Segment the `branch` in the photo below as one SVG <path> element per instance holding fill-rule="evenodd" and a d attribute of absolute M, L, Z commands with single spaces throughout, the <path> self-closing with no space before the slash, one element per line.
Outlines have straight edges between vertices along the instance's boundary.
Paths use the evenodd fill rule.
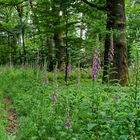
<path fill-rule="evenodd" d="M 106 11 L 106 6 L 99 6 L 86 0 L 82 0 L 83 2 L 91 7 L 93 7 L 99 10 Z"/>

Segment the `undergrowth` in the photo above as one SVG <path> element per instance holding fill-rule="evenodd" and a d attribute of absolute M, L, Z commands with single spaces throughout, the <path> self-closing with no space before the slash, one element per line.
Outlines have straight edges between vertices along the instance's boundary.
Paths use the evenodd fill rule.
<path fill-rule="evenodd" d="M 16 136 L 16 140 L 82 140 L 136 140 L 140 139 L 140 92 L 136 95 L 138 96 L 136 101 L 135 98 L 135 87 L 122 87 L 118 85 L 109 85 L 101 84 L 100 81 L 93 83 L 90 79 L 90 75 L 85 78 L 81 79 L 80 84 L 77 84 L 75 73 L 73 75 L 68 84 L 66 85 L 62 78 L 64 76 L 59 72 L 57 84 L 55 83 L 52 72 L 47 74 L 50 83 L 45 84 L 45 73 L 38 70 L 26 68 L 1 68 L 0 77 L 0 88 L 1 98 L 7 94 L 12 99 L 13 105 L 18 115 L 20 124 Z M 2 136 L 4 128 L 0 129 L 0 140 L 6 140 L 6 137 Z M 57 91 L 58 93 L 58 97 L 57 101 L 53 101 L 53 94 Z M 4 119 L 0 115 L 0 125 Z M 72 126 L 67 125 L 68 123 Z M 138 87 L 138 92 L 140 89 Z"/>

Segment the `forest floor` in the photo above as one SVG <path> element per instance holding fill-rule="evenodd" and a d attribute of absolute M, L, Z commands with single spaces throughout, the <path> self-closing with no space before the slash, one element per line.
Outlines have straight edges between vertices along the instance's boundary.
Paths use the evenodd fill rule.
<path fill-rule="evenodd" d="M 116 85 L 102 84 L 100 79 L 94 82 L 92 81 L 90 76 L 83 72 L 81 72 L 81 79 L 79 83 L 77 80 L 77 71 L 73 72 L 66 86 L 64 79 L 64 73 L 58 73 L 57 82 L 54 77 L 54 73 L 46 73 L 42 71 L 34 69 L 24 68 L 5 68 L 1 67 L 0 70 L 0 140 L 41 140 L 92 140 L 97 139 L 103 140 L 114 139 L 119 140 L 140 139 L 140 108 L 139 110 L 140 102 L 140 89 L 138 86 L 137 91 L 134 84 L 132 82 L 132 87 L 121 87 L 120 85 Z M 47 77 L 48 79 L 46 83 Z"/>
<path fill-rule="evenodd" d="M 18 122 L 17 115 L 14 108 L 13 108 L 11 100 L 9 96 L 4 96 L 3 101 L 5 106 L 6 112 L 7 116 L 6 114 L 7 123 L 6 128 L 5 128 L 8 134 L 13 134 L 11 135 L 15 134 L 18 126 Z"/>

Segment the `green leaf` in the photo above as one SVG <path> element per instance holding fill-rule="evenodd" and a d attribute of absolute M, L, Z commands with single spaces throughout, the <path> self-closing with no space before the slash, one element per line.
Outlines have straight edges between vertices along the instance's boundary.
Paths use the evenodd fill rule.
<path fill-rule="evenodd" d="M 120 138 L 120 140 L 127 140 L 128 138 L 128 136 L 126 135 L 121 135 Z"/>
<path fill-rule="evenodd" d="M 88 132 L 89 131 L 98 125 L 96 124 L 88 124 L 87 127 Z"/>

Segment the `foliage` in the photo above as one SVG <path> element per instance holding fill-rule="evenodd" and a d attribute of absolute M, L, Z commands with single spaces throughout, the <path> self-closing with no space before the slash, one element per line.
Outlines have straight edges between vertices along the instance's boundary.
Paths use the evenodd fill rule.
<path fill-rule="evenodd" d="M 90 10 L 82 10 L 88 7 L 78 0 L 77 2 L 73 1 L 66 1 L 68 2 L 60 1 L 37 1 L 39 0 L 33 1 L 12 1 L 12 5 L 10 0 L 3 0 L 0 4 L 1 9 L 0 12 L 0 28 L 1 26 L 0 40 L 2 40 L 2 44 L 0 52 L 1 55 L 4 55 L 4 60 L 2 57 L 0 63 L 1 64 L 11 63 L 15 65 L 23 63 L 24 51 L 26 51 L 26 57 L 28 61 L 25 63 L 31 64 L 35 64 L 38 58 L 39 57 L 39 64 L 45 63 L 43 58 L 47 58 L 48 62 L 50 53 L 48 49 L 47 38 L 53 38 L 52 52 L 52 56 L 53 61 L 56 61 L 57 49 L 55 46 L 55 40 L 53 39 L 56 32 L 61 33 L 61 39 L 65 48 L 65 43 L 66 39 L 65 34 L 66 26 L 65 24 L 66 16 L 68 17 L 68 21 L 67 25 L 68 31 L 68 38 L 67 38 L 69 50 L 69 54 L 71 58 L 71 62 L 73 62 L 73 65 L 77 65 L 77 61 L 81 60 L 81 49 L 85 49 L 85 58 L 84 63 L 91 64 L 94 45 L 96 49 L 96 38 L 97 34 L 104 34 L 105 28 L 106 17 L 103 12 L 98 11 L 87 8 Z M 5 51 L 3 46 L 5 46 L 9 51 L 8 53 Z M 20 18 L 19 9 L 20 8 L 21 17 Z M 103 40 L 102 40 L 100 44 L 103 44 Z M 23 36 L 23 29 L 24 31 L 24 39 Z M 39 56 L 37 56 L 38 51 L 39 52 Z M 5 41 L 6 45 L 3 45 L 4 43 Z M 24 47 L 23 44 L 23 39 L 24 41 Z M 96 20 L 91 20 L 94 18 Z M 99 47 L 102 48 L 102 46 Z"/>
<path fill-rule="evenodd" d="M 127 21 L 126 24 L 128 50 L 127 54 L 122 55 L 127 49 L 120 51 L 123 46 L 119 49 L 119 53 L 115 51 L 113 42 L 119 42 L 120 36 L 117 41 L 113 39 L 113 30 L 107 31 L 106 26 L 107 22 L 110 18 L 108 12 L 112 13 L 106 9 L 108 0 L 88 0 L 93 7 L 88 5 L 86 0 L 8 0 L 0 0 L 0 65 L 5 65 L 0 68 L 0 140 L 51 140 L 128 140 L 140 140 L 140 83 L 139 85 L 140 78 L 139 58 L 140 50 L 140 30 L 139 26 L 140 22 L 139 14 L 140 10 L 140 2 L 137 0 L 125 0 Z M 113 57 L 107 66 L 107 79 L 110 80 L 111 74 L 115 75 L 116 71 L 114 71 L 113 62 L 121 69 L 119 60 L 113 61 L 114 54 L 120 54 L 119 59 L 126 57 L 128 53 L 129 62 L 130 84 L 126 87 L 121 87 L 118 83 L 119 79 L 112 79 L 117 83 L 113 84 L 101 84 L 102 70 L 104 66 L 105 57 Z M 9 135 L 5 130 L 7 124 L 5 107 L 3 101 L 4 96 L 10 97 L 19 119 L 19 126 L 16 135 Z M 106 55 L 102 52 L 107 52 L 103 49 L 104 44 L 110 49 L 111 54 Z M 115 30 L 114 35 L 116 36 L 122 33 Z M 124 26 L 123 23 L 115 22 L 120 26 Z M 125 71 L 122 76 L 119 72 L 123 79 L 126 73 Z M 105 42 L 108 34 L 108 43 Z M 121 64 L 127 63 L 124 59 Z M 58 62 L 63 60 L 60 66 Z"/>
<path fill-rule="evenodd" d="M 1 78 L 0 82 L 1 86 L 1 94 L 10 96 L 12 100 L 20 121 L 19 129 L 16 135 L 16 139 L 64 139 L 68 140 L 73 139 L 77 140 L 94 139 L 121 139 L 139 139 L 140 137 L 139 129 L 140 131 L 139 104 L 140 97 L 139 93 L 136 101 L 134 97 L 135 89 L 134 87 L 122 87 L 118 85 L 114 86 L 108 85 L 103 85 L 99 82 L 92 83 L 92 80 L 88 79 L 81 79 L 80 89 L 76 87 L 80 85 L 75 84 L 75 80 L 68 85 L 68 89 L 61 78 L 60 78 L 62 82 L 58 82 L 58 100 L 55 104 L 52 99 L 52 93 L 56 88 L 55 81 L 50 80 L 48 85 L 45 84 L 44 79 L 46 78 L 44 73 L 34 69 L 30 68 L 19 68 L 21 69 L 13 68 L 9 68 L 5 70 L 1 68 Z M 68 109 L 69 111 L 69 120 L 72 125 L 72 128 L 64 128 L 65 119 Z M 67 98 L 69 102 L 67 107 Z M 135 102 L 137 102 L 137 106 L 135 106 Z"/>
<path fill-rule="evenodd" d="M 2 95 L 0 98 L 1 103 L 0 104 L 0 139 L 2 140 L 6 140 L 7 138 L 7 136 L 5 130 L 5 126 L 6 118 L 5 120 L 6 113 L 4 109 L 4 105 L 2 103 Z"/>

